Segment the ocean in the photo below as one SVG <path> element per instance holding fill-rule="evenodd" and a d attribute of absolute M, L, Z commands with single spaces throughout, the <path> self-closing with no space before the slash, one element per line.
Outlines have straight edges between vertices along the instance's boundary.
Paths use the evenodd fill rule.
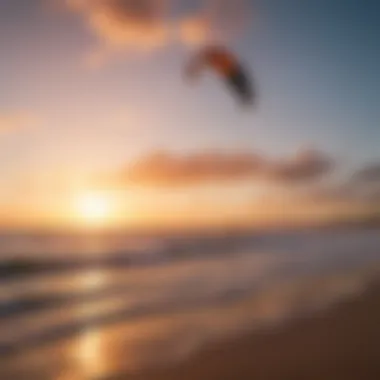
<path fill-rule="evenodd" d="M 258 329 L 275 329 L 295 318 L 309 314 L 314 315 L 341 301 L 361 294 L 380 275 L 380 231 L 376 229 L 310 229 L 263 232 L 190 234 L 132 235 L 119 233 L 55 234 L 2 233 L 0 239 L 0 380 L 102 380 L 119 373 L 133 373 L 187 359 L 206 344 L 238 337 Z"/>

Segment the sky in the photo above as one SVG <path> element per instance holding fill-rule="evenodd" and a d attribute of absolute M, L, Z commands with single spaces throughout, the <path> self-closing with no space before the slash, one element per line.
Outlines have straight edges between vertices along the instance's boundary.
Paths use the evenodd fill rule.
<path fill-rule="evenodd" d="M 198 0 L 0 0 L 0 49 L 3 53 L 0 66 L 0 149 L 2 174 L 0 178 L 0 220 L 2 225 L 79 225 L 94 216 L 104 202 L 103 219 L 113 219 L 114 225 L 146 223 L 217 223 L 228 220 L 260 223 L 269 220 L 312 219 L 377 209 L 380 197 L 380 97 L 380 54 L 378 49 L 380 4 L 374 0 Z M 183 70 L 189 58 L 210 41 L 223 43 L 236 54 L 253 77 L 259 93 L 257 104 L 253 109 L 243 110 L 215 75 L 207 73 L 195 85 L 184 81 Z M 83 211 L 92 198 L 93 212 Z"/>

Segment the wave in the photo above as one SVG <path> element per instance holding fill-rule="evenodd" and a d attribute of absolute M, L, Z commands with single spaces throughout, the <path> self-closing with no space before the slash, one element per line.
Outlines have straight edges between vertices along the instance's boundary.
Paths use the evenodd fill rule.
<path fill-rule="evenodd" d="M 38 374 L 51 362 L 52 379 L 57 377 L 63 366 L 75 359 L 76 366 L 87 368 L 95 378 L 103 376 L 105 369 L 93 367 L 102 363 L 110 370 L 132 371 L 167 362 L 182 360 L 193 354 L 206 343 L 235 337 L 255 329 L 272 329 L 290 320 L 309 313 L 316 313 L 347 298 L 361 294 L 380 273 L 379 239 L 378 235 L 367 235 L 354 239 L 351 235 L 343 238 L 331 235 L 330 240 L 308 235 L 300 237 L 287 235 L 269 243 L 257 238 L 230 239 L 225 247 L 220 249 L 222 239 L 173 239 L 158 246 L 142 246 L 134 251 L 75 260 L 41 260 L 46 265 L 52 261 L 61 263 L 53 270 L 49 267 L 31 276 L 17 276 L 2 283 L 0 289 L 0 368 L 0 378 L 18 378 L 14 373 L 32 366 L 27 378 L 39 378 Z M 129 262 L 136 252 L 136 264 L 119 266 L 119 262 Z M 90 361 L 85 358 L 90 351 L 95 358 Z M 2 376 L 7 370 L 12 376 Z"/>
<path fill-rule="evenodd" d="M 95 368 L 91 367 L 92 374 L 97 378 L 106 375 L 103 371 L 132 372 L 156 366 L 184 360 L 195 353 L 206 344 L 235 338 L 257 329 L 272 329 L 297 317 L 322 311 L 332 305 L 363 293 L 374 280 L 379 278 L 380 268 L 368 267 L 356 271 L 320 276 L 302 276 L 296 279 L 285 279 L 275 282 L 268 282 L 253 290 L 234 293 L 219 293 L 219 297 L 213 299 L 212 303 L 206 298 L 202 300 L 194 299 L 192 303 L 159 302 L 155 305 L 136 305 L 132 308 L 123 307 L 80 319 L 32 334 L 8 346 L 0 345 L 2 357 L 7 359 L 3 371 L 14 371 L 18 368 L 25 368 L 32 362 L 47 366 L 46 357 L 50 357 L 56 367 L 56 371 L 61 370 L 68 357 L 74 354 L 80 366 L 89 366 L 88 359 L 81 357 L 87 355 L 90 344 L 93 357 L 92 362 L 96 363 Z M 102 370 L 101 362 L 106 366 Z"/>

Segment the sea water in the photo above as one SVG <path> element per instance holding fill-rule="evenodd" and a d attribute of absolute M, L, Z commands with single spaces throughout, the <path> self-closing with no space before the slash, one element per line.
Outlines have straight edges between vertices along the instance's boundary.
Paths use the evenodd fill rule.
<path fill-rule="evenodd" d="M 188 358 L 206 344 L 240 336 L 256 329 L 272 329 L 300 315 L 318 312 L 349 297 L 360 295 L 380 273 L 380 231 L 375 229 L 310 229 L 297 231 L 283 231 L 234 233 L 130 235 L 123 233 L 49 234 L 1 234 L 0 239 L 0 379 L 55 380 L 105 379 L 112 374 L 132 373 L 159 365 L 166 365 Z"/>

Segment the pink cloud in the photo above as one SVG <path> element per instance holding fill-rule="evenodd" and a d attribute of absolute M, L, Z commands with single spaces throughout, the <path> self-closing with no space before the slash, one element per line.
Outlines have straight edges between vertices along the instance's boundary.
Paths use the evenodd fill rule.
<path fill-rule="evenodd" d="M 174 5 L 178 5 L 178 1 L 170 0 L 65 0 L 69 10 L 81 14 L 88 29 L 98 38 L 98 46 L 88 59 L 90 64 L 94 66 L 99 65 L 105 61 L 109 55 L 131 49 L 138 51 L 149 51 L 163 47 L 171 43 L 178 42 L 187 45 L 196 45 L 224 40 L 239 36 L 249 21 L 248 0 L 201 0 L 198 9 L 192 12 L 181 13 L 172 18 Z"/>
<path fill-rule="evenodd" d="M 258 180 L 272 182 L 286 183 L 307 182 L 316 180 L 328 174 L 334 165 L 334 161 L 322 153 L 311 151 L 302 152 L 295 157 L 277 161 L 272 160 L 252 152 L 237 152 L 203 151 L 192 154 L 184 155 L 176 155 L 165 152 L 152 154 L 145 157 L 117 173 L 116 180 L 117 184 L 126 185 L 135 184 L 145 186 L 182 186 L 201 185 L 209 183 L 221 183 L 248 180 Z"/>

